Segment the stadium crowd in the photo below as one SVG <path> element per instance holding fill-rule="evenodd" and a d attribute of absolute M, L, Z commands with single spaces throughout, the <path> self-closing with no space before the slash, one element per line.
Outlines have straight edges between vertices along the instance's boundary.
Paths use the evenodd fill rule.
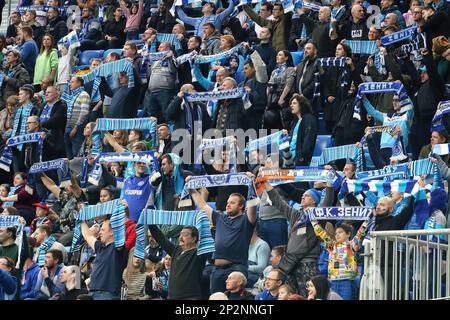
<path fill-rule="evenodd" d="M 358 300 L 363 267 L 361 251 L 370 231 L 436 229 L 448 227 L 448 208 L 450 101 L 450 4 L 445 0 L 337 0 L 268 2 L 264 1 L 124 0 L 21 0 L 9 17 L 6 35 L 0 35 L 0 300 L 128 300 L 177 299 L 282 300 Z"/>

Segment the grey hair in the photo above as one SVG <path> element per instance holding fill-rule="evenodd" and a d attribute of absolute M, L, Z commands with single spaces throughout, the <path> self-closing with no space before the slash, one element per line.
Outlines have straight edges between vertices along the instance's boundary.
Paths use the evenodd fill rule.
<path fill-rule="evenodd" d="M 235 79 L 231 77 L 226 77 L 223 81 L 223 82 L 228 81 L 230 81 L 233 85 L 234 89 L 235 88 L 237 87 L 237 83 Z"/>

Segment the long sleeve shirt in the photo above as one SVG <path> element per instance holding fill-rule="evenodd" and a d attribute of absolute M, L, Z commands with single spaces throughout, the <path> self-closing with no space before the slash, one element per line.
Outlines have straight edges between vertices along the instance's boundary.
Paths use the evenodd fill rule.
<path fill-rule="evenodd" d="M 329 252 L 328 275 L 330 280 L 353 280 L 358 274 L 355 256 L 355 249 L 360 245 L 362 240 L 367 232 L 367 222 L 363 223 L 352 240 L 341 243 L 339 243 L 329 237 L 326 231 L 317 222 L 313 224 L 315 234 L 325 243 L 325 249 Z"/>
<path fill-rule="evenodd" d="M 143 16 L 143 0 L 139 0 L 138 11 L 135 15 L 131 14 L 130 10 L 125 6 L 123 2 L 120 2 L 120 6 L 123 11 L 123 12 L 127 19 L 126 26 L 125 25 L 126 30 L 132 30 L 139 29 L 140 24 Z"/>
<path fill-rule="evenodd" d="M 69 128 L 73 128 L 74 126 L 78 126 L 78 127 L 86 123 L 89 114 L 89 110 L 91 101 L 89 94 L 87 92 L 83 91 L 78 97 L 75 102 L 73 107 L 72 114 L 71 118 L 67 120 L 67 124 L 66 127 Z"/>

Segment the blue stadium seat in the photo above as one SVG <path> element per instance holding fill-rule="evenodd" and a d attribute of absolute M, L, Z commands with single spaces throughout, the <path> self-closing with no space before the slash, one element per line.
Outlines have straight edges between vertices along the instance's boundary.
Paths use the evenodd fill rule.
<path fill-rule="evenodd" d="M 314 152 L 313 151 L 313 156 L 319 156 L 321 155 L 324 148 L 331 147 L 333 144 L 333 140 L 331 136 L 332 135 L 318 135 L 316 141 Z"/>
<path fill-rule="evenodd" d="M 117 52 L 120 55 L 122 55 L 123 51 L 123 49 L 118 48 L 116 49 L 109 49 L 104 51 L 103 53 L 103 57 L 106 57 L 109 53 L 113 52 Z"/>
<path fill-rule="evenodd" d="M 291 58 L 292 56 L 294 66 L 297 66 L 299 64 L 303 57 L 303 51 L 298 51 L 300 52 L 291 52 Z"/>
<path fill-rule="evenodd" d="M 85 50 L 87 51 L 82 51 L 80 54 L 79 65 L 89 65 L 92 58 L 102 58 L 103 56 L 104 50 Z"/>
<path fill-rule="evenodd" d="M 330 135 L 318 135 L 316 141 L 315 148 L 313 154 L 310 164 L 311 167 L 319 166 L 319 163 L 320 157 L 324 148 L 331 147 L 333 144 L 333 140 Z"/>

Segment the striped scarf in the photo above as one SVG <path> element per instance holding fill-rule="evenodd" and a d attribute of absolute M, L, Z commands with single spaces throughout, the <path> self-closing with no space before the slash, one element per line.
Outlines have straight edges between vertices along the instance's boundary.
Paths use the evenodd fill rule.
<path fill-rule="evenodd" d="M 438 144 L 433 146 L 432 153 L 438 155 L 446 155 L 450 153 L 450 144 L 448 143 L 444 144 Z"/>
<path fill-rule="evenodd" d="M 417 31 L 417 26 L 413 26 L 406 29 L 401 30 L 392 34 L 381 37 L 381 43 L 383 47 L 386 47 L 395 43 L 402 41 L 411 40 L 416 33 Z"/>
<path fill-rule="evenodd" d="M 148 118 L 121 119 L 120 119 L 99 118 L 95 127 L 92 134 L 92 147 L 91 152 L 94 157 L 101 153 L 102 148 L 101 133 L 102 131 L 125 130 L 129 130 L 133 129 L 138 130 L 151 130 L 155 125 L 152 119 Z"/>
<path fill-rule="evenodd" d="M 174 190 L 175 194 L 174 196 L 177 197 L 182 193 L 184 185 L 184 179 L 181 174 L 181 160 L 179 156 L 173 153 L 168 154 L 172 160 L 174 164 L 173 177 Z M 165 182 L 165 178 L 163 177 L 159 186 L 157 190 L 156 191 L 156 200 L 157 208 L 161 210 L 163 203 L 163 185 Z"/>
<path fill-rule="evenodd" d="M 342 220 L 363 221 L 367 220 L 371 218 L 373 214 L 373 208 L 367 207 L 324 207 L 322 208 L 310 208 L 305 212 L 308 214 L 310 221 L 319 220 Z"/>
<path fill-rule="evenodd" d="M 31 114 L 31 112 L 34 106 L 31 102 L 26 105 L 27 106 L 24 105 L 20 106 L 16 112 L 14 119 L 13 128 L 12 132 L 11 137 L 13 137 L 17 135 L 23 135 L 27 133 L 26 125 L 26 121 Z M 20 129 L 19 126 L 19 121 L 20 123 Z M 19 132 L 16 131 L 19 130 Z"/>
<path fill-rule="evenodd" d="M 189 190 L 204 188 L 218 187 L 225 186 L 247 186 L 248 188 L 247 200 L 246 203 L 247 207 L 253 207 L 259 203 L 259 199 L 257 195 L 253 179 L 249 178 L 245 173 L 232 173 L 230 174 L 209 175 L 201 176 L 196 176 L 192 177 L 189 181 L 185 183 L 180 199 L 179 206 L 180 207 L 188 206 L 192 204 L 191 200 L 186 198 L 190 197 L 189 196 Z"/>
<path fill-rule="evenodd" d="M 192 60 L 196 63 L 201 64 L 214 62 L 219 61 L 226 58 L 230 58 L 231 56 L 239 51 L 241 47 L 241 43 L 230 49 L 230 50 L 213 55 L 196 55 L 194 59 Z"/>
<path fill-rule="evenodd" d="M 215 251 L 214 241 L 211 233 L 209 220 L 206 214 L 202 211 L 174 211 L 156 210 L 144 209 L 141 214 L 138 222 L 136 226 L 136 237 L 135 256 L 141 259 L 145 259 L 145 238 L 144 225 L 168 225 L 191 226 L 195 226 L 199 232 L 199 236 L 197 250 L 197 255 L 200 255 L 213 252 Z"/>
<path fill-rule="evenodd" d="M 44 12 L 48 12 L 49 9 L 53 7 L 45 5 L 38 5 L 40 6 L 34 5 L 30 5 L 32 6 L 21 6 L 16 8 L 17 11 L 22 15 L 23 15 L 27 12 L 25 11 L 33 10 L 37 12 L 40 11 Z M 63 5 L 65 6 L 61 6 L 57 7 L 58 9 L 59 14 L 64 17 L 67 15 L 67 11 L 69 8 L 69 6 Z"/>
<path fill-rule="evenodd" d="M 314 168 L 310 167 L 297 167 L 294 169 L 264 169 L 260 172 L 260 176 L 256 180 L 256 182 L 270 181 L 271 184 L 275 186 L 277 185 L 291 183 L 295 182 L 312 181 L 325 181 L 332 184 L 336 190 L 341 184 L 343 179 L 336 171 L 332 170 L 326 170 L 322 168 L 318 167 Z M 257 191 L 259 193 L 265 188 L 262 183 Z"/>
<path fill-rule="evenodd" d="M 69 163 L 68 159 L 62 158 L 43 162 L 33 164 L 28 173 L 29 177 L 27 180 L 30 181 L 31 176 L 38 173 L 56 170 L 58 175 L 59 187 L 63 188 L 71 184 L 71 176 L 69 167 Z"/>
<path fill-rule="evenodd" d="M 65 90 L 62 95 L 61 98 L 62 101 L 66 102 L 67 106 L 67 120 L 70 120 L 72 116 L 74 106 L 76 101 L 81 93 L 85 91 L 84 86 L 81 86 L 71 92 L 70 87 L 68 84 L 65 88 Z"/>
<path fill-rule="evenodd" d="M 9 193 L 8 193 L 7 197 L 9 197 L 15 194 L 15 192 L 17 189 L 17 187 L 12 186 L 10 189 Z M 9 206 L 14 206 L 14 202 L 10 201 L 8 202 L 3 202 L 2 207 L 3 208 L 5 208 Z M 0 217 L 2 217 L 1 215 Z"/>
<path fill-rule="evenodd" d="M 392 154 L 390 158 L 390 160 L 394 160 L 401 161 L 407 159 L 407 156 L 404 154 L 402 140 L 401 142 L 401 137 L 400 135 L 396 135 L 395 137 L 394 135 L 395 141 L 395 142 L 392 148 Z"/>
<path fill-rule="evenodd" d="M 0 72 L 0 89 L 2 88 L 4 79 L 7 74 L 8 77 L 13 78 L 16 72 L 16 69 L 9 69 L 9 70 L 6 75 L 5 73 L 4 72 Z M 0 90 L 0 98 L 2 95 L 2 90 Z"/>
<path fill-rule="evenodd" d="M 344 38 L 343 42 L 350 47 L 353 54 L 372 55 L 378 52 L 377 42 L 374 40 L 345 40 Z"/>
<path fill-rule="evenodd" d="M 38 250 L 38 265 L 41 267 L 43 267 L 45 263 L 45 255 L 48 250 L 50 250 L 50 249 L 56 241 L 56 240 L 53 235 L 51 235 L 38 247 L 37 252 Z"/>
<path fill-rule="evenodd" d="M 58 45 L 62 45 L 66 47 L 71 49 L 75 49 L 81 46 L 81 44 L 77 34 L 76 31 L 73 31 L 71 32 L 62 38 L 58 41 Z"/>
<path fill-rule="evenodd" d="M 103 171 L 101 163 L 124 162 L 130 163 L 133 162 L 141 162 L 146 164 L 148 168 L 151 172 L 158 172 L 158 161 L 154 154 L 154 151 L 141 151 L 139 152 L 118 152 L 102 153 L 96 158 L 91 171 L 89 175 L 88 182 L 94 185 L 98 185 Z"/>
<path fill-rule="evenodd" d="M 236 173 L 237 169 L 237 162 L 235 144 L 232 142 L 234 137 L 230 136 L 229 137 L 214 139 L 202 139 L 200 146 L 196 150 L 196 159 L 195 164 L 201 164 L 202 162 L 203 151 L 208 150 L 214 149 L 215 151 L 216 158 L 221 156 L 221 152 L 224 146 L 229 146 L 229 173 Z"/>
<path fill-rule="evenodd" d="M 177 52 L 182 50 L 181 44 L 176 34 L 161 33 L 157 33 L 156 36 L 156 41 L 155 41 L 151 44 L 151 48 L 150 51 L 152 52 L 156 52 L 156 45 L 157 43 L 168 42 L 173 45 L 174 48 Z"/>
<path fill-rule="evenodd" d="M 396 180 L 392 181 L 374 180 L 369 181 L 355 180 L 350 180 L 346 179 L 342 184 L 341 192 L 346 193 L 359 193 L 365 191 L 370 191 L 385 194 L 392 192 L 396 192 L 411 193 L 418 189 L 417 180 Z"/>
<path fill-rule="evenodd" d="M 316 64 L 317 63 L 319 67 L 325 68 L 334 67 L 341 68 L 342 70 L 339 80 L 340 84 L 340 87 L 343 88 L 348 84 L 347 59 L 346 57 L 339 57 L 341 58 L 333 57 L 327 57 L 323 58 L 320 58 L 316 60 Z M 319 97 L 320 95 L 320 79 L 318 75 L 314 78 L 316 78 L 314 95 L 315 97 Z"/>
<path fill-rule="evenodd" d="M 444 115 L 450 113 L 450 100 L 445 100 L 447 101 L 440 101 L 437 107 L 437 110 L 432 120 L 432 126 L 430 130 L 430 132 L 435 131 L 440 131 L 445 130 L 445 126 L 442 122 L 442 117 L 443 119 Z"/>
<path fill-rule="evenodd" d="M 363 155 L 362 148 L 360 148 L 355 144 L 348 144 L 350 145 L 345 145 L 334 147 L 324 148 L 321 156 L 319 161 L 319 165 L 324 165 L 329 163 L 329 162 L 341 159 L 347 159 L 351 158 L 356 160 L 356 167 L 357 171 L 362 171 L 362 159 Z"/>
<path fill-rule="evenodd" d="M 245 150 L 245 152 L 250 152 L 255 150 L 259 150 L 263 148 L 265 148 L 270 145 L 276 145 L 278 148 L 278 150 L 283 150 L 289 147 L 289 136 L 282 133 L 282 131 L 278 131 L 278 132 L 272 134 L 261 138 L 249 141 Z M 271 149 L 273 153 L 276 148 L 271 148 Z"/>
<path fill-rule="evenodd" d="M 306 2 L 302 0 L 294 0 L 294 5 L 295 3 L 296 7 L 308 9 L 315 12 L 319 12 L 321 6 L 311 2 Z"/>
<path fill-rule="evenodd" d="M 374 170 L 361 172 L 356 172 L 356 178 L 360 180 L 370 180 L 383 178 L 386 180 L 401 179 L 405 179 L 417 177 L 424 175 L 430 175 L 434 173 L 435 165 L 430 161 L 432 160 L 428 158 L 426 159 L 417 160 L 406 163 L 394 165 L 389 165 L 385 166 L 381 169 Z"/>
<path fill-rule="evenodd" d="M 92 220 L 98 217 L 109 215 L 112 215 L 110 221 L 114 237 L 115 247 L 119 248 L 125 245 L 125 208 L 122 204 L 120 198 L 95 205 L 85 206 L 82 208 L 77 218 L 77 222 L 74 231 L 70 252 L 74 252 L 79 251 L 80 247 L 79 242 L 82 236 L 81 229 L 81 222 Z"/>
<path fill-rule="evenodd" d="M 400 57 L 404 57 L 408 56 L 413 52 L 425 47 L 426 40 L 424 35 L 420 33 L 417 33 L 413 40 L 409 43 L 402 45 L 398 50 L 398 56 Z"/>
<path fill-rule="evenodd" d="M 235 89 L 223 90 L 219 91 L 201 92 L 188 92 L 184 93 L 184 98 L 189 102 L 207 102 L 213 100 L 222 100 L 227 99 L 242 98 L 244 105 L 244 109 L 248 109 L 250 103 L 250 99 L 249 95 L 244 88 L 233 88 Z"/>
<path fill-rule="evenodd" d="M 355 101 L 355 105 L 353 117 L 354 119 L 361 120 L 360 111 L 362 101 L 362 96 L 365 94 L 375 94 L 388 92 L 392 92 L 396 93 L 399 97 L 400 101 L 400 114 L 408 111 L 412 109 L 413 107 L 411 100 L 408 95 L 402 83 L 396 82 L 368 82 L 364 83 L 360 83 Z"/>
<path fill-rule="evenodd" d="M 43 132 L 35 132 L 37 133 L 32 133 L 20 135 L 12 137 L 8 140 L 8 144 L 6 145 L 0 158 L 0 168 L 8 172 L 10 171 L 10 167 L 12 163 L 13 159 L 12 147 L 17 145 L 17 149 L 22 150 L 23 144 L 30 143 L 38 143 L 38 153 L 39 161 L 42 161 L 42 152 L 43 140 L 41 136 Z"/>
<path fill-rule="evenodd" d="M 21 255 L 23 236 L 23 226 L 21 222 L 20 221 L 20 216 L 0 215 L 0 228 L 4 228 L 17 227 L 16 234 L 16 238 L 15 242 L 18 247 L 18 257 L 16 265 L 17 270 L 20 266 Z M 13 188 L 11 188 L 11 191 L 13 191 Z M 11 193 L 7 196 L 11 195 Z M 4 208 L 6 207 L 5 205 Z"/>
<path fill-rule="evenodd" d="M 91 102 L 97 102 L 101 100 L 100 92 L 99 89 L 102 77 L 106 77 L 112 74 L 122 72 L 126 72 L 128 77 L 128 88 L 132 88 L 135 86 L 134 79 L 134 68 L 132 63 L 126 59 L 122 59 L 120 60 L 102 64 L 97 67 L 89 73 L 81 76 L 85 84 L 86 83 L 94 80 L 91 96 Z"/>

